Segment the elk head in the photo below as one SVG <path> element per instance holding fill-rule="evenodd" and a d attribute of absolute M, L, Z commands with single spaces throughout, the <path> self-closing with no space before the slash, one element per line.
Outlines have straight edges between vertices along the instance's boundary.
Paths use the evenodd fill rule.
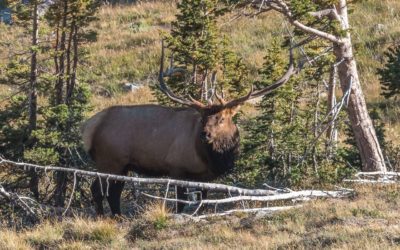
<path fill-rule="evenodd" d="M 164 46 L 162 42 L 161 59 L 159 77 L 160 88 L 163 93 L 175 102 L 192 108 L 196 110 L 201 114 L 202 130 L 200 136 L 203 141 L 213 146 L 213 151 L 222 152 L 228 148 L 239 139 L 237 125 L 233 122 L 233 118 L 243 104 L 248 100 L 262 96 L 269 93 L 280 86 L 287 82 L 296 71 L 294 67 L 292 49 L 290 49 L 290 63 L 287 72 L 282 77 L 272 84 L 262 89 L 254 91 L 253 85 L 247 95 L 241 97 L 228 102 L 215 92 L 214 94 L 218 103 L 213 102 L 211 101 L 206 105 L 201 102 L 196 100 L 190 96 L 186 99 L 175 95 L 168 87 L 164 81 L 165 74 L 164 71 Z M 167 71 L 167 76 L 171 75 L 174 71 L 172 68 L 172 61 L 171 66 Z M 211 78 L 215 80 L 215 75 Z"/>

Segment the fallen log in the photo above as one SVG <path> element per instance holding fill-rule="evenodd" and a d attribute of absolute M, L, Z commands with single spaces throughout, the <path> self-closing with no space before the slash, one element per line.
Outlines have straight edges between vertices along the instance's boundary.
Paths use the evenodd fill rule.
<path fill-rule="evenodd" d="M 307 198 L 341 198 L 348 197 L 354 194 L 354 192 L 349 190 L 332 191 L 310 190 L 304 190 L 302 191 L 293 191 L 289 193 L 280 193 L 272 195 L 266 196 L 238 196 L 220 199 L 211 200 L 191 201 L 169 198 L 151 195 L 146 193 L 141 193 L 144 195 L 151 198 L 172 202 L 179 202 L 190 205 L 207 204 L 220 204 L 236 202 L 241 201 L 268 201 L 289 200 Z"/>
<path fill-rule="evenodd" d="M 67 168 L 52 166 L 43 166 L 29 163 L 19 162 L 10 161 L 0 157 L 0 165 L 7 164 L 15 166 L 27 168 L 27 169 L 44 170 L 45 172 L 50 171 L 61 171 L 69 173 L 73 173 L 75 175 L 96 177 L 105 180 L 104 185 L 107 185 L 108 180 L 124 181 L 128 182 L 152 184 L 159 184 L 172 185 L 191 188 L 202 189 L 212 191 L 225 192 L 233 194 L 256 196 L 263 196 L 276 194 L 282 192 L 276 190 L 250 189 L 240 188 L 223 184 L 218 184 L 198 182 L 178 180 L 173 179 L 159 178 L 150 178 L 132 177 L 102 173 L 78 169 L 71 168 Z"/>

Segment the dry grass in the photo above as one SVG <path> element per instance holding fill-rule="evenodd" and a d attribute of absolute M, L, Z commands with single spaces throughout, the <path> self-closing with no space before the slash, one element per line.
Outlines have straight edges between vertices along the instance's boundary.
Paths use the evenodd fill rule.
<path fill-rule="evenodd" d="M 24 238 L 20 236 L 22 235 L 10 230 L 0 230 L 0 249 L 5 250 L 19 250 L 32 249 L 32 248 L 24 239 Z"/>
<path fill-rule="evenodd" d="M 144 86 L 134 92 L 131 92 L 110 97 L 99 96 L 95 96 L 92 99 L 92 104 L 94 107 L 94 111 L 99 111 L 105 108 L 116 105 L 125 105 L 146 104 L 155 103 L 155 99 L 150 88 L 148 86 Z"/>
<path fill-rule="evenodd" d="M 134 248 L 149 249 L 298 249 L 400 249 L 400 186 L 383 186 L 357 187 L 357 196 L 344 200 L 338 200 L 330 199 L 313 201 L 301 208 L 287 211 L 264 217 L 257 217 L 253 215 L 241 215 L 219 218 L 215 218 L 196 223 L 191 221 L 173 219 L 160 203 L 155 203 L 148 207 L 146 212 L 140 218 L 119 221 L 108 219 L 101 219 L 97 220 L 80 218 L 68 219 L 61 222 L 46 222 L 33 229 L 20 232 L 9 229 L 0 229 L 0 249 L 29 249 L 43 247 L 49 247 L 53 249 L 130 249 Z M 156 223 L 161 218 L 166 221 L 162 226 Z"/>

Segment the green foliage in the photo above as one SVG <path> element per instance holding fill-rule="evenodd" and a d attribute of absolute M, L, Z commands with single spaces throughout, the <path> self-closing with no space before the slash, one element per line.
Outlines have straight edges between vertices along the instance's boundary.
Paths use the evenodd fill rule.
<path fill-rule="evenodd" d="M 182 96 L 186 96 L 190 95 L 196 99 L 204 101 L 209 98 L 214 88 L 228 95 L 240 94 L 244 88 L 242 81 L 247 78 L 248 71 L 241 59 L 233 52 L 229 48 L 230 42 L 226 36 L 222 36 L 217 26 L 218 17 L 222 15 L 226 10 L 220 6 L 218 0 L 184 0 L 178 4 L 179 12 L 176 17 L 177 20 L 172 23 L 172 29 L 170 34 L 164 36 L 168 47 L 174 60 L 174 67 L 178 70 L 168 78 L 168 84 L 173 91 Z M 167 99 L 162 95 L 156 93 L 158 100 L 162 103 L 169 103 Z M 216 76 L 217 81 L 213 82 L 213 76 Z"/>
<path fill-rule="evenodd" d="M 0 110 L 0 150 L 1 154 L 12 159 L 22 159 L 25 147 L 28 142 L 29 134 L 28 128 L 27 111 L 27 98 L 22 95 L 18 95 L 11 98 L 9 103 L 4 108 Z"/>
<path fill-rule="evenodd" d="M 382 95 L 386 98 L 389 98 L 400 94 L 400 46 L 398 46 L 389 48 L 387 52 L 385 52 L 386 62 L 383 68 L 377 70 L 380 77 L 382 91 Z"/>
<path fill-rule="evenodd" d="M 324 136 L 325 131 L 321 129 L 327 125 L 323 114 L 327 111 L 326 102 L 321 96 L 322 86 L 318 83 L 327 72 L 332 61 L 331 57 L 323 57 L 315 64 L 304 69 L 302 73 L 292 78 L 284 85 L 270 94 L 265 96 L 259 104 L 260 114 L 256 117 L 246 122 L 244 128 L 247 133 L 242 142 L 243 149 L 239 165 L 233 177 L 234 181 L 257 186 L 266 182 L 272 185 L 295 185 L 311 185 L 315 183 L 334 183 L 348 176 L 352 172 L 335 153 L 330 153 L 330 149 L 327 145 L 329 139 Z M 282 45 L 276 39 L 267 51 L 263 67 L 260 71 L 262 79 L 256 83 L 258 88 L 268 86 L 284 74 L 287 63 L 285 59 L 286 55 L 282 53 Z M 318 54 L 320 45 L 314 43 L 304 51 L 311 58 Z"/>
<path fill-rule="evenodd" d="M 79 45 L 90 42 L 93 37 L 93 32 L 86 28 L 91 21 L 95 20 L 94 15 L 98 8 L 100 1 L 93 0 L 53 1 L 45 15 L 40 19 L 39 34 L 41 43 L 33 47 L 25 44 L 23 53 L 19 52 L 1 73 L 0 82 L 19 89 L 20 96 L 13 98 L 0 112 L 0 125 L 1 129 L 0 144 L 1 154 L 10 159 L 22 160 L 45 165 L 52 164 L 65 167 L 78 167 L 83 165 L 81 155 L 84 155 L 80 132 L 80 127 L 85 117 L 86 112 L 90 110 L 89 100 L 90 92 L 85 82 L 81 80 L 78 69 L 87 54 Z M 34 2 L 22 5 L 16 0 L 12 6 L 16 16 L 16 25 L 20 25 L 26 35 L 31 35 L 32 17 Z M 44 195 L 55 197 L 58 205 L 62 204 L 66 189 L 66 175 L 60 177 L 56 173 L 56 187 L 54 195 L 49 193 Z M 38 182 L 34 180 L 37 175 L 31 171 L 29 187 L 38 199 Z M 36 92 L 41 97 L 36 105 L 32 105 L 31 92 Z M 35 119 L 34 125 L 28 124 L 29 111 L 34 109 Z M 63 35 L 64 39 L 54 38 L 53 34 L 60 35 L 60 23 L 64 23 Z M 30 73 L 32 68 L 38 72 L 35 83 L 30 82 L 32 78 Z M 29 59 L 32 52 L 36 52 L 37 60 L 34 65 Z M 58 89 L 61 89 L 61 100 L 57 102 L 54 101 Z M 64 11 L 62 3 L 67 3 L 68 11 Z M 65 46 L 59 46 L 62 39 Z M 60 80 L 62 88 L 58 88 Z M 61 71 L 61 61 L 64 67 Z M 20 173 L 12 173 L 16 176 Z"/>
<path fill-rule="evenodd" d="M 73 101 L 70 105 L 62 104 L 54 106 L 47 106 L 42 108 L 39 113 L 44 118 L 39 123 L 37 130 L 33 131 L 32 136 L 36 142 L 35 147 L 25 152 L 25 158 L 32 162 L 37 162 L 41 164 L 47 164 L 78 165 L 80 154 L 84 153 L 83 152 L 81 143 L 80 126 L 84 119 L 84 115 L 89 109 L 89 103 L 90 93 L 88 88 L 84 85 L 77 87 L 74 93 Z"/>
<path fill-rule="evenodd" d="M 292 156 L 293 160 L 304 152 L 300 146 L 305 143 L 299 139 L 304 133 L 304 117 L 293 113 L 293 106 L 297 106 L 301 91 L 298 80 L 292 78 L 289 82 L 271 94 L 264 96 L 259 106 L 261 110 L 261 114 L 245 127 L 248 134 L 243 143 L 242 165 L 246 166 L 247 170 L 239 168 L 238 172 L 243 173 L 253 179 L 253 185 L 268 180 L 282 181 L 297 170 L 291 168 L 297 164 L 292 164 Z M 263 87 L 267 86 L 284 74 L 287 63 L 281 53 L 280 44 L 275 40 L 268 51 L 265 59 L 265 63 L 260 73 L 264 77 L 260 82 L 256 83 L 257 87 Z M 291 165 L 282 167 L 282 162 L 284 165 L 288 163 Z M 251 169 L 256 169 L 253 171 L 248 171 Z"/>

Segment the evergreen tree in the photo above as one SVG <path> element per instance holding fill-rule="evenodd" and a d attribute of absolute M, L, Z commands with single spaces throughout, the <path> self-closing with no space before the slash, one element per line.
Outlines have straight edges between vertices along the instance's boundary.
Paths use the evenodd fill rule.
<path fill-rule="evenodd" d="M 400 46 L 398 46 L 389 48 L 387 52 L 385 52 L 386 62 L 383 68 L 377 70 L 380 77 L 382 91 L 382 95 L 386 98 L 389 98 L 400 94 Z"/>
<path fill-rule="evenodd" d="M 191 96 L 198 100 L 207 101 L 212 97 L 212 93 L 214 89 L 224 93 L 226 95 L 238 95 L 237 91 L 243 91 L 244 87 L 242 82 L 247 76 L 248 72 L 244 64 L 239 57 L 229 49 L 229 42 L 228 38 L 221 35 L 217 25 L 217 20 L 225 11 L 219 4 L 219 0 L 183 0 L 178 5 L 178 9 L 177 20 L 172 23 L 172 28 L 171 33 L 165 36 L 168 48 L 170 49 L 176 71 L 170 77 L 167 82 L 172 90 L 176 93 L 182 96 Z M 163 95 L 157 94 L 157 97 L 161 103 L 170 103 Z"/>
<path fill-rule="evenodd" d="M 291 167 L 286 164 L 292 165 L 292 157 L 297 154 L 301 154 L 302 150 L 297 148 L 305 142 L 300 140 L 301 128 L 304 125 L 300 116 L 297 112 L 298 100 L 301 95 L 301 91 L 298 87 L 299 82 L 292 78 L 284 85 L 268 95 L 264 96 L 259 105 L 260 114 L 244 128 L 248 133 L 243 142 L 242 161 L 240 165 L 245 166 L 246 169 L 240 168 L 236 171 L 248 176 L 249 177 L 242 176 L 245 180 L 249 180 L 252 185 L 260 184 L 268 180 L 273 180 L 280 182 L 290 174 Z M 264 57 L 265 62 L 260 72 L 262 80 L 256 83 L 257 87 L 264 87 L 278 79 L 285 71 L 285 67 L 287 63 L 281 53 L 281 48 L 280 43 L 275 40 L 267 51 L 267 55 Z"/>
<path fill-rule="evenodd" d="M 85 112 L 89 110 L 89 91 L 84 82 L 79 82 L 78 70 L 80 61 L 84 58 L 86 52 L 80 47 L 84 43 L 90 42 L 93 32 L 87 28 L 90 22 L 94 20 L 94 15 L 100 5 L 98 0 L 59 0 L 52 3 L 44 16 L 40 17 L 41 27 L 41 35 L 46 36 L 56 35 L 55 43 L 42 43 L 36 46 L 30 47 L 31 55 L 35 54 L 37 60 L 24 60 L 23 56 L 17 57 L 10 62 L 0 81 L 21 86 L 24 92 L 12 99 L 10 103 L 0 113 L 0 126 L 4 136 L 0 136 L 0 145 L 6 157 L 13 159 L 20 159 L 41 164 L 53 164 L 66 167 L 71 166 L 77 167 L 81 165 L 81 156 L 83 152 L 79 128 L 83 121 Z M 41 69 L 36 76 L 35 91 L 44 97 L 37 108 L 35 114 L 36 125 L 31 127 L 31 116 L 32 84 L 28 85 L 32 76 L 32 64 Z M 67 176 L 63 173 L 56 173 L 56 188 L 53 195 L 56 205 L 62 206 L 64 202 L 66 191 Z M 16 3 L 13 9 L 18 10 L 15 24 L 24 24 L 32 22 L 33 15 L 29 15 L 30 5 Z M 32 33 L 32 29 L 27 29 L 28 33 Z M 49 61 L 49 57 L 55 60 Z M 16 112 L 17 108 L 21 112 Z"/>

